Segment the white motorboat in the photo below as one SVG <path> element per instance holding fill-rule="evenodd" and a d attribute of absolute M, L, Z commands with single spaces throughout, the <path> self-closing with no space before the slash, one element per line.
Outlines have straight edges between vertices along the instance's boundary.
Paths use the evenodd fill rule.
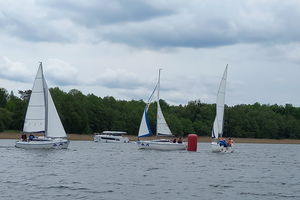
<path fill-rule="evenodd" d="M 122 136 L 128 133 L 124 132 L 118 131 L 104 131 L 101 133 L 95 133 L 94 137 L 94 141 L 96 142 L 109 143 L 128 143 L 129 141 L 128 137 Z"/>
<path fill-rule="evenodd" d="M 160 73 L 161 69 L 159 69 L 159 75 L 157 84 L 148 101 L 144 110 L 139 130 L 138 137 L 140 138 L 152 135 L 152 133 L 148 120 L 148 110 L 153 97 L 153 96 L 156 90 L 157 93 L 157 113 L 156 126 L 157 124 L 156 135 L 159 136 L 174 136 L 169 128 L 167 123 L 162 112 L 159 101 L 160 79 Z M 174 143 L 168 140 L 162 139 L 158 140 L 144 141 L 141 140 L 137 141 L 137 144 L 140 149 L 165 150 L 183 150 L 187 149 L 185 143 Z"/>
<path fill-rule="evenodd" d="M 46 81 L 44 77 L 42 63 L 40 63 L 36 77 L 34 82 L 32 91 L 27 109 L 23 130 L 23 134 L 39 134 L 43 133 L 45 135 L 42 137 L 33 137 L 29 139 L 26 138 L 16 142 L 15 147 L 27 149 L 65 149 L 69 146 L 69 141 L 58 114 L 54 103 L 47 85 Z"/>

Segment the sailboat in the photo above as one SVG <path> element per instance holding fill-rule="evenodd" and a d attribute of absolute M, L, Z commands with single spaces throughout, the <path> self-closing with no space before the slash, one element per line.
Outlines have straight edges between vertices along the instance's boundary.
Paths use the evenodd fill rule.
<path fill-rule="evenodd" d="M 35 79 L 26 114 L 25 119 L 23 130 L 23 134 L 31 134 L 28 140 L 24 138 L 21 140 L 16 142 L 15 146 L 20 148 L 29 149 L 64 149 L 68 147 L 69 143 L 67 136 L 60 119 L 56 109 L 52 98 L 45 79 L 44 77 L 42 63 L 40 63 Z M 41 134 L 42 132 L 44 136 L 35 136 L 35 134 Z"/>
<path fill-rule="evenodd" d="M 213 140 L 211 144 L 213 153 L 214 152 L 233 152 L 233 145 L 228 146 L 226 147 L 220 144 L 220 143 L 219 139 L 222 138 L 223 133 L 224 115 L 225 95 L 226 87 L 227 75 L 228 65 L 227 65 L 224 72 L 219 88 L 217 95 L 216 108 L 216 114 L 215 119 L 213 124 L 212 135 L 212 140 Z"/>
<path fill-rule="evenodd" d="M 160 84 L 160 75 L 161 69 L 159 69 L 159 74 L 158 81 L 145 107 L 141 121 L 141 123 L 139 129 L 138 138 L 144 137 L 152 135 L 152 131 L 149 124 L 148 117 L 148 110 L 151 102 L 156 91 L 157 93 L 157 114 L 156 127 L 157 125 L 156 132 L 156 136 L 173 136 L 173 135 L 165 119 L 161 109 L 159 101 L 160 97 L 159 98 Z M 137 141 L 138 147 L 141 149 L 166 150 L 185 150 L 187 146 L 183 143 L 174 143 L 169 140 L 165 139 L 156 139 L 158 140 L 144 141 L 140 141 L 142 140 Z"/>

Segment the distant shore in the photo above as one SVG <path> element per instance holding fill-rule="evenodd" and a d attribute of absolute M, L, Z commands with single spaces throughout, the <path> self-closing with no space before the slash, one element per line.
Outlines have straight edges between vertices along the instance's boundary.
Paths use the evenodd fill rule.
<path fill-rule="evenodd" d="M 276 144 L 300 144 L 300 140 L 298 139 L 267 139 L 247 138 L 233 138 L 236 144 L 237 143 L 257 143 Z M 94 136 L 95 135 L 75 134 L 68 134 L 68 138 L 71 140 L 75 140 L 92 141 Z M 0 135 L 0 139 L 19 139 L 20 137 L 20 133 L 14 132 L 1 132 Z M 210 142 L 211 138 L 210 137 L 202 136 L 198 136 L 198 142 Z M 136 141 L 138 137 L 130 135 L 127 135 L 130 141 Z M 149 140 L 157 138 L 153 136 L 152 137 L 142 138 L 140 139 L 143 140 Z M 184 138 L 185 141 L 187 141 L 187 138 Z"/>

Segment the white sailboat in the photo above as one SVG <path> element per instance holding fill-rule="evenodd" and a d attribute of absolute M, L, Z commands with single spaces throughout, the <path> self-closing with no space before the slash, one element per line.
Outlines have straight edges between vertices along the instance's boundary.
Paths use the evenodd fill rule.
<path fill-rule="evenodd" d="M 228 65 L 227 65 L 224 72 L 219 88 L 217 96 L 216 109 L 216 114 L 215 119 L 213 125 L 212 134 L 212 138 L 213 140 L 211 144 L 213 153 L 214 152 L 232 152 L 233 150 L 233 145 L 227 145 L 223 146 L 221 142 L 220 144 L 219 138 L 222 138 L 223 132 L 223 121 L 224 115 L 225 95 L 226 87 L 227 73 Z"/>
<path fill-rule="evenodd" d="M 56 149 L 67 148 L 69 144 L 69 140 L 66 140 L 67 136 L 64 129 L 56 109 L 49 90 L 46 81 L 44 77 L 42 63 L 40 63 L 36 77 L 34 83 L 27 110 L 23 129 L 23 133 L 33 134 L 42 133 L 45 135 L 43 136 L 36 136 L 28 140 L 24 139 L 16 142 L 15 146 L 20 148 L 31 149 L 50 149 L 54 148 Z"/>
<path fill-rule="evenodd" d="M 141 121 L 141 122 L 138 135 L 139 138 L 148 136 L 152 135 L 152 132 L 149 124 L 148 117 L 148 110 L 154 94 L 156 90 L 157 94 L 157 128 L 156 135 L 159 136 L 172 136 L 172 133 L 167 124 L 161 109 L 159 101 L 160 97 L 159 98 L 160 82 L 160 73 L 161 69 L 159 69 L 159 76 L 157 84 L 148 101 L 145 107 Z M 187 146 L 183 143 L 173 143 L 166 139 L 156 139 L 158 140 L 144 141 L 137 141 L 138 147 L 141 149 L 166 150 L 185 150 Z"/>

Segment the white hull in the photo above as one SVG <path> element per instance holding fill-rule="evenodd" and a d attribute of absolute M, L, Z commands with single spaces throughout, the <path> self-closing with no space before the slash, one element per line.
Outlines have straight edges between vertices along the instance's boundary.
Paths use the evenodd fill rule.
<path fill-rule="evenodd" d="M 213 142 L 211 143 L 212 151 L 212 152 L 217 153 L 232 153 L 234 151 L 233 146 L 228 147 L 220 146 L 217 142 Z"/>
<path fill-rule="evenodd" d="M 96 135 L 94 136 L 94 140 L 95 142 L 106 143 L 128 143 L 129 141 L 128 137 L 119 136 L 105 135 Z"/>
<path fill-rule="evenodd" d="M 160 150 L 168 150 L 166 151 L 175 150 L 186 150 L 186 146 L 185 143 L 174 143 L 168 142 L 150 141 L 138 141 L 136 142 L 139 148 L 142 149 Z"/>
<path fill-rule="evenodd" d="M 15 147 L 19 148 L 28 149 L 67 149 L 70 141 L 66 139 L 48 139 L 48 138 L 44 140 L 25 141 L 17 141 L 15 145 Z"/>

